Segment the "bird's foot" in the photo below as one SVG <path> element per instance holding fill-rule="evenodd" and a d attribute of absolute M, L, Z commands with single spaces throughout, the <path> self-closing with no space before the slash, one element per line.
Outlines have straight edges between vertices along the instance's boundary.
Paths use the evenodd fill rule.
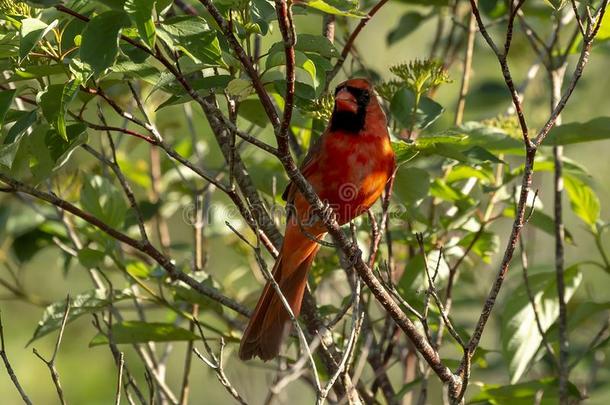
<path fill-rule="evenodd" d="M 332 222 L 337 220 L 337 216 L 335 211 L 331 205 L 327 202 L 323 202 L 323 208 L 320 212 L 320 218 L 324 223 Z"/>
<path fill-rule="evenodd" d="M 354 266 L 358 260 L 358 259 L 362 257 L 362 250 L 357 246 L 355 246 L 353 251 L 351 255 L 350 256 L 346 258 L 346 262 L 350 268 L 351 267 Z"/>

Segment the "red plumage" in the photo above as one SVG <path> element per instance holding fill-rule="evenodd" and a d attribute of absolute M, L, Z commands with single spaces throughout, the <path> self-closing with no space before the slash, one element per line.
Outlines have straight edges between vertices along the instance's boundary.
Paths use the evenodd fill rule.
<path fill-rule="evenodd" d="M 351 79 L 339 85 L 335 97 L 335 108 L 326 131 L 311 148 L 302 165 L 301 171 L 321 199 L 334 209 L 339 223 L 343 224 L 362 214 L 379 198 L 395 168 L 395 160 L 388 133 L 386 117 L 378 102 L 371 84 L 366 79 Z M 290 184 L 285 193 L 287 203 L 294 208 L 288 217 L 283 245 L 273 270 L 273 275 L 295 315 L 299 314 L 306 284 L 308 271 L 320 246 L 311 237 L 323 238 L 327 230 L 321 221 L 311 221 L 312 209 L 294 185 Z M 239 355 L 244 360 L 257 356 L 268 361 L 278 355 L 282 341 L 290 326 L 288 314 L 272 286 L 267 283 L 242 338 Z"/>

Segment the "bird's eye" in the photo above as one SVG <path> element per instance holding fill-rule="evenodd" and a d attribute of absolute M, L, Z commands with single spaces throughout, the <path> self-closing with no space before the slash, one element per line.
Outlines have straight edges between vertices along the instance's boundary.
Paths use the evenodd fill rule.
<path fill-rule="evenodd" d="M 347 87 L 343 85 L 344 86 L 337 86 L 335 90 L 335 97 L 338 93 L 338 92 Z"/>
<path fill-rule="evenodd" d="M 357 99 L 359 104 L 365 106 L 369 103 L 370 99 L 370 94 L 368 90 L 354 87 L 348 87 L 348 89 L 353 96 Z"/>

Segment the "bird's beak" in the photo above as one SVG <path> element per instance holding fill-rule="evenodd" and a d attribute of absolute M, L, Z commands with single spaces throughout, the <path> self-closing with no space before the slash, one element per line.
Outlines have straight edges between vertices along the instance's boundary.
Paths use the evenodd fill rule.
<path fill-rule="evenodd" d="M 335 103 L 337 112 L 338 111 L 346 112 L 350 112 L 354 114 L 357 114 L 359 106 L 355 97 L 351 93 L 348 89 L 344 88 L 339 91 L 335 97 Z"/>

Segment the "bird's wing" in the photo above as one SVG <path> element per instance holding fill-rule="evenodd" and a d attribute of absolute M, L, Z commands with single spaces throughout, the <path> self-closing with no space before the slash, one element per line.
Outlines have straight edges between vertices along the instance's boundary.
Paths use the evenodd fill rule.
<path fill-rule="evenodd" d="M 316 164 L 320 156 L 322 147 L 323 141 L 326 135 L 326 131 L 317 139 L 316 139 L 310 147 L 302 163 L 301 162 L 300 170 L 304 177 L 308 178 Z M 293 182 L 289 182 L 284 191 L 282 195 L 282 199 L 288 203 L 293 203 L 295 194 L 297 189 Z"/>

